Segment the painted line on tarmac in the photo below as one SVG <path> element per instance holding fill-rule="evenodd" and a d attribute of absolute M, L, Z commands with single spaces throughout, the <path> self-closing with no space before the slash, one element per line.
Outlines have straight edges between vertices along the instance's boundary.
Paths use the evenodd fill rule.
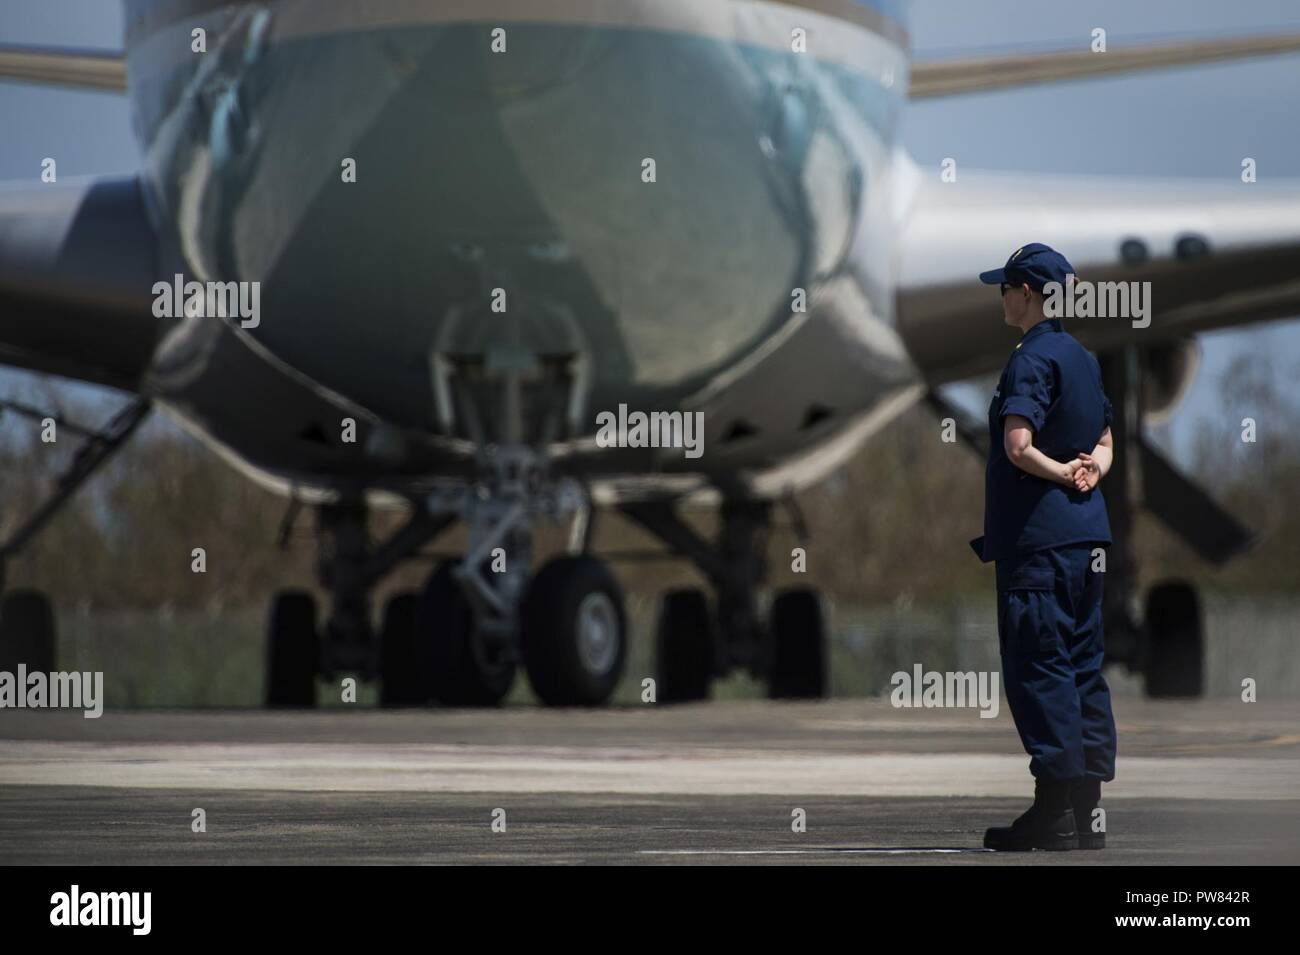
<path fill-rule="evenodd" d="M 651 855 L 689 856 L 694 855 L 783 855 L 832 853 L 885 855 L 990 853 L 995 850 L 980 848 L 863 848 L 841 847 L 820 847 L 800 849 L 694 849 L 672 850 L 639 850 L 638 854 Z"/>

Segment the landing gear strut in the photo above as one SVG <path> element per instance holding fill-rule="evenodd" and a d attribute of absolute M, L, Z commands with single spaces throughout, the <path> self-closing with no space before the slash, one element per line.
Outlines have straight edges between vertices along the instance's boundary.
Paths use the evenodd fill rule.
<path fill-rule="evenodd" d="M 370 619 L 370 592 L 387 573 L 417 552 L 449 526 L 452 519 L 430 515 L 420 502 L 414 502 L 410 519 L 389 538 L 376 546 L 369 539 L 365 502 L 360 493 L 342 495 L 338 501 L 321 506 L 319 516 L 320 555 L 318 563 L 319 584 L 330 594 L 330 612 L 319 626 L 314 597 L 303 590 L 277 593 L 267 616 L 265 701 L 268 706 L 315 706 L 317 678 L 332 680 L 340 673 L 355 673 L 363 679 L 381 678 L 380 700 L 386 706 L 416 705 L 426 701 L 427 695 L 418 678 L 417 652 L 422 642 L 417 632 L 418 600 L 413 594 L 397 594 L 387 603 L 377 640 Z"/>

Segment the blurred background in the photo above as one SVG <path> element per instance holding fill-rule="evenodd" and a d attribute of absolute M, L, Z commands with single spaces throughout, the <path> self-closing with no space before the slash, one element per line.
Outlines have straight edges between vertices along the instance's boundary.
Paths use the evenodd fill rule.
<path fill-rule="evenodd" d="M 257 706 L 261 701 L 262 614 L 274 589 L 314 583 L 315 539 L 305 513 L 277 546 L 287 502 L 253 485 L 160 416 L 155 416 L 7 570 L 7 586 L 43 588 L 58 604 L 61 669 L 104 670 L 108 705 Z M 832 603 L 835 695 L 879 694 L 895 670 L 921 659 L 929 669 L 997 669 L 992 569 L 974 559 L 967 545 L 982 524 L 983 464 L 962 446 L 943 443 L 933 413 L 917 407 L 870 441 L 844 470 L 798 498 L 811 535 L 807 575 L 791 574 L 791 521 L 780 519 L 768 547 L 775 586 L 797 582 L 821 586 Z M 1200 372 L 1183 403 L 1153 436 L 1174 459 L 1261 536 L 1255 551 L 1220 569 L 1205 564 L 1145 515 L 1137 519 L 1137 551 L 1146 578 L 1185 577 L 1198 585 L 1205 598 L 1208 696 L 1237 695 L 1242 676 L 1254 676 L 1270 695 L 1300 696 L 1300 517 L 1294 503 L 1300 477 L 1300 321 L 1204 336 Z M 908 111 L 903 142 L 924 170 L 954 156 L 960 167 L 1106 174 L 1238 178 L 1242 157 L 1255 157 L 1261 178 L 1300 178 L 1300 87 L 1295 56 L 919 103 Z M 1099 25 L 1114 45 L 1151 39 L 1300 29 L 1300 7 L 1286 0 L 1255 0 L 1226 6 L 1206 0 L 1023 4 L 1015 0 L 919 1 L 913 5 L 912 38 L 918 59 L 1083 45 Z M 140 163 L 126 103 L 122 97 L 0 83 L 0 180 L 34 180 L 44 157 L 57 157 L 59 177 L 129 172 Z M 0 42 L 118 48 L 122 29 L 120 5 L 102 0 L 0 0 Z M 9 529 L 41 499 L 76 449 L 72 441 L 42 444 L 38 423 L 9 414 L 0 419 L 0 528 Z M 667 560 L 617 564 L 629 600 L 634 652 L 616 702 L 633 702 L 653 669 L 650 655 L 655 599 L 665 588 L 690 581 L 692 573 Z M 62 411 L 71 421 L 101 425 L 123 402 L 113 393 L 0 369 L 0 397 Z M 612 514 L 601 522 L 595 545 L 602 552 L 652 549 L 654 542 Z M 955 386 L 952 396 L 982 416 L 994 384 L 984 379 Z M 428 568 L 411 565 L 374 596 L 377 608 L 392 589 L 417 588 Z M 716 687 L 717 696 L 762 696 L 761 686 L 736 677 Z M 1008 153 L 1007 124 L 1031 116 L 1042 135 L 1020 138 Z M 1140 692 L 1137 678 L 1111 671 L 1117 694 Z M 561 544 L 559 532 L 542 535 L 537 564 Z M 191 573 L 190 552 L 206 548 L 207 573 Z M 1258 422 L 1258 442 L 1241 442 L 1243 417 Z M 401 519 L 394 514 L 376 516 L 375 535 Z M 438 549 L 451 554 L 463 538 L 452 534 Z M 989 322 L 1001 321 L 996 295 L 990 295 Z M 510 700 L 531 699 L 521 678 Z"/>

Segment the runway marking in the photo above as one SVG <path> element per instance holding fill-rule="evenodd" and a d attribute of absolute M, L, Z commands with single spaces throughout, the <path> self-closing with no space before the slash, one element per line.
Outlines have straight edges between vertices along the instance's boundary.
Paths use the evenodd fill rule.
<path fill-rule="evenodd" d="M 995 850 L 980 848 L 867 848 L 841 847 L 818 847 L 802 849 L 693 849 L 671 850 L 639 850 L 637 854 L 682 856 L 701 855 L 783 855 L 833 853 L 878 855 L 990 853 Z"/>

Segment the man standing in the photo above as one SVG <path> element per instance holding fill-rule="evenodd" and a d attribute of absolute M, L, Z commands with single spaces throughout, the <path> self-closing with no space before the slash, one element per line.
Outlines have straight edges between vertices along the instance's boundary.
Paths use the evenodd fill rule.
<path fill-rule="evenodd" d="M 1044 314 L 1044 287 L 1054 282 L 1067 291 L 1075 272 L 1063 255 L 1037 242 L 1016 250 L 1003 268 L 980 274 L 984 284 L 1000 284 L 1005 322 L 1023 333 L 1005 368 L 989 409 L 990 449 L 986 472 L 985 534 L 970 543 L 983 562 L 995 561 L 1000 652 L 1007 698 L 1036 783 L 1033 806 L 1009 826 L 988 829 L 983 844 L 997 850 L 1104 848 L 1105 829 L 1093 820 L 1103 782 L 1114 778 L 1116 738 L 1108 687 L 1103 676 L 1102 578 L 1095 553 L 1112 541 L 1104 500 L 1097 485 L 1112 464 L 1111 405 L 1103 391 L 1098 363 L 1060 324 Z"/>

